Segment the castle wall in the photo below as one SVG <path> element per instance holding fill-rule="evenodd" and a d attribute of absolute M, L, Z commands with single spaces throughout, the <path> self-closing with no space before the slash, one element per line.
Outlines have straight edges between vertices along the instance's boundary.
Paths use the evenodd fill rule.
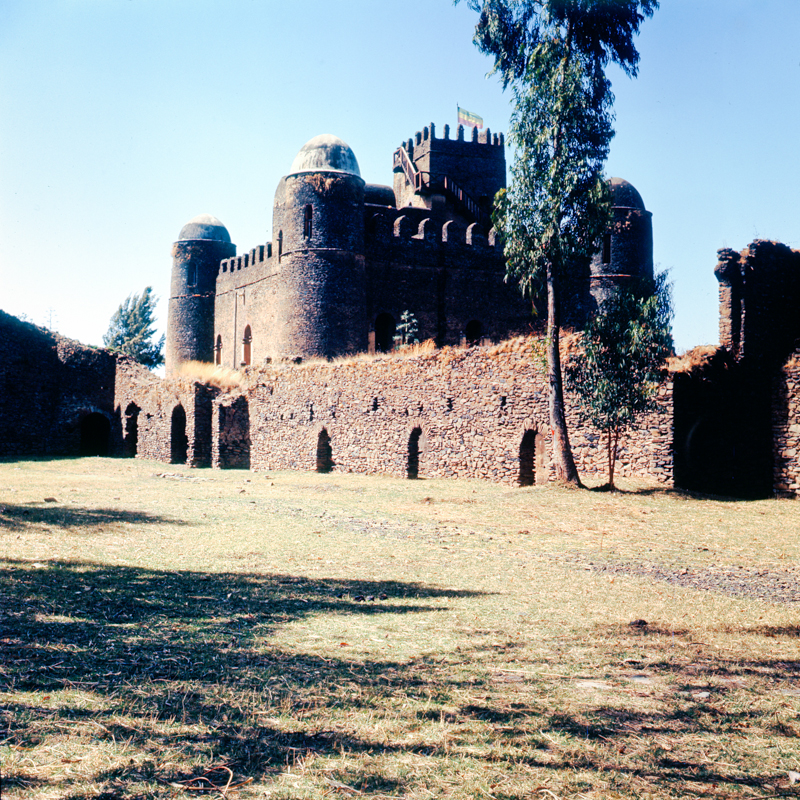
<path fill-rule="evenodd" d="M 367 261 L 367 316 L 371 327 L 379 314 L 390 313 L 397 323 L 403 311 L 410 310 L 419 321 L 419 340 L 432 339 L 440 346 L 460 344 L 468 324 L 473 320 L 481 323 L 481 336 L 497 341 L 527 329 L 533 320 L 530 303 L 522 298 L 516 285 L 504 281 L 505 267 L 501 244 L 495 242 L 494 235 L 488 240 L 474 224 L 467 228 L 455 221 L 445 221 L 425 216 L 423 209 L 379 210 L 368 209 L 366 245 Z"/>
<path fill-rule="evenodd" d="M 409 357 L 389 356 L 348 362 L 289 365 L 249 370 L 246 390 L 251 468 L 315 470 L 318 462 L 321 437 L 329 437 L 333 470 L 406 477 L 409 467 L 409 448 L 417 429 L 418 467 L 420 477 L 475 477 L 516 486 L 522 473 L 531 474 L 538 483 L 552 478 L 545 376 L 531 357 L 531 341 L 524 339 L 490 348 L 447 349 Z M 623 443 L 618 465 L 618 474 L 647 476 L 669 485 L 672 479 L 672 441 L 671 384 L 664 384 L 656 412 L 647 416 Z M 574 410 L 568 413 L 576 462 L 583 475 L 606 475 L 605 447 L 598 433 L 580 423 Z M 214 401 L 217 406 L 231 405 L 232 399 L 225 396 Z M 576 407 L 567 399 L 569 409 Z"/>

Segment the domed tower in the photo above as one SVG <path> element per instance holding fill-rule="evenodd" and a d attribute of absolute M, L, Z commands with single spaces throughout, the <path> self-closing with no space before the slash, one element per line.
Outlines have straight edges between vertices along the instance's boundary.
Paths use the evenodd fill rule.
<path fill-rule="evenodd" d="M 168 315 L 165 362 L 165 370 L 168 377 L 176 374 L 180 363 L 190 360 L 213 362 L 214 311 L 216 278 L 221 260 L 236 255 L 236 249 L 225 226 L 216 218 L 206 213 L 195 217 L 183 227 L 172 249 L 173 260 Z"/>
<path fill-rule="evenodd" d="M 590 292 L 598 307 L 616 288 L 636 278 L 653 278 L 653 268 L 652 213 L 646 210 L 639 192 L 628 182 L 619 178 L 611 178 L 610 184 L 613 200 L 613 216 L 611 226 L 604 235 L 601 249 L 592 259 L 590 270 Z"/>
<path fill-rule="evenodd" d="M 300 151 L 276 190 L 273 219 L 273 257 L 278 259 L 278 324 L 274 332 L 277 357 L 333 356 L 367 350 L 368 328 L 366 320 L 364 238 L 364 185 L 355 155 L 348 145 L 337 137 L 326 134 L 313 138 Z"/>

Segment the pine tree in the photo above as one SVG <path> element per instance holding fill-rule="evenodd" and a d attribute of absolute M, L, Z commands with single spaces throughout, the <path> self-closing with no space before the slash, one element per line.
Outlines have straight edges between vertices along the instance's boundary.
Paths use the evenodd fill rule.
<path fill-rule="evenodd" d="M 613 489 L 615 468 L 621 435 L 630 428 L 641 414 L 653 408 L 659 384 L 663 376 L 665 358 L 672 353 L 671 321 L 672 317 L 671 288 L 666 279 L 666 273 L 659 273 L 653 281 L 648 280 L 619 289 L 604 301 L 598 314 L 582 332 L 577 352 L 565 367 L 566 385 L 578 395 L 581 417 L 606 434 L 609 486 Z"/>
<path fill-rule="evenodd" d="M 467 0 L 480 15 L 474 40 L 481 50 L 495 58 L 495 70 L 513 95 L 510 137 L 516 151 L 509 189 L 498 194 L 494 222 L 503 236 L 508 275 L 517 279 L 524 294 L 537 298 L 546 296 L 549 408 L 556 478 L 581 485 L 568 438 L 559 347 L 560 323 L 560 289 L 567 278 L 570 265 L 592 254 L 610 219 L 610 194 L 601 173 L 613 134 L 613 97 L 605 71 L 610 61 L 617 64 L 631 77 L 637 74 L 639 55 L 632 41 L 644 19 L 658 7 L 658 0 Z"/>
<path fill-rule="evenodd" d="M 152 294 L 152 287 L 147 287 L 141 295 L 130 295 L 112 316 L 108 330 L 103 338 L 103 344 L 107 349 L 129 355 L 145 366 L 152 369 L 164 364 L 164 336 L 154 343 L 155 328 L 154 315 L 157 298 Z"/>

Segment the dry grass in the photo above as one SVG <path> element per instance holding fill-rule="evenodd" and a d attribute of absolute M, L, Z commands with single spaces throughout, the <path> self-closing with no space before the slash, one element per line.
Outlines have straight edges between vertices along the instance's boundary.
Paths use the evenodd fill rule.
<path fill-rule="evenodd" d="M 746 798 L 799 796 L 788 774 L 800 770 L 800 666 L 796 609 L 800 594 L 797 504 L 790 501 L 727 502 L 628 483 L 617 494 L 538 487 L 515 490 L 474 481 L 402 480 L 337 474 L 210 472 L 136 461 L 85 459 L 0 464 L 0 556 L 3 560 L 0 689 L 4 798 L 275 798 Z"/>
<path fill-rule="evenodd" d="M 243 382 L 243 376 L 240 371 L 206 362 L 191 361 L 181 363 L 178 370 L 179 377 L 188 379 L 198 383 L 216 387 L 227 392 L 240 388 Z"/>
<path fill-rule="evenodd" d="M 669 371 L 673 373 L 682 372 L 688 373 L 700 368 L 707 366 L 714 358 L 719 356 L 722 352 L 719 346 L 715 345 L 702 345 L 694 348 L 681 355 L 673 356 L 667 359 L 667 366 Z"/>

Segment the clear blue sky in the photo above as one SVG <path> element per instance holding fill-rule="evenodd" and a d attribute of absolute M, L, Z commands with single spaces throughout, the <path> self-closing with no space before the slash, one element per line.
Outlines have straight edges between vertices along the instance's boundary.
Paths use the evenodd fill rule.
<path fill-rule="evenodd" d="M 202 212 L 220 217 L 242 253 L 270 238 L 273 192 L 301 145 L 319 133 L 334 133 L 352 145 L 367 182 L 390 184 L 392 150 L 428 122 L 455 124 L 456 103 L 481 115 L 494 132 L 507 130 L 509 100 L 495 79 L 485 77 L 491 64 L 470 43 L 475 17 L 465 4 L 454 7 L 449 0 L 280 0 L 0 0 L 0 307 L 90 344 L 100 344 L 111 315 L 126 296 L 151 284 L 160 298 L 159 323 L 165 325 L 171 246 L 185 221 Z M 607 172 L 633 182 L 653 215 L 656 264 L 671 270 L 676 303 L 675 338 L 679 350 L 717 341 L 717 284 L 712 274 L 719 246 L 742 248 L 755 238 L 774 238 L 800 248 L 800 0 L 662 0 L 662 8 L 644 24 L 638 43 L 642 58 L 637 81 L 613 72 L 617 130 Z"/>

